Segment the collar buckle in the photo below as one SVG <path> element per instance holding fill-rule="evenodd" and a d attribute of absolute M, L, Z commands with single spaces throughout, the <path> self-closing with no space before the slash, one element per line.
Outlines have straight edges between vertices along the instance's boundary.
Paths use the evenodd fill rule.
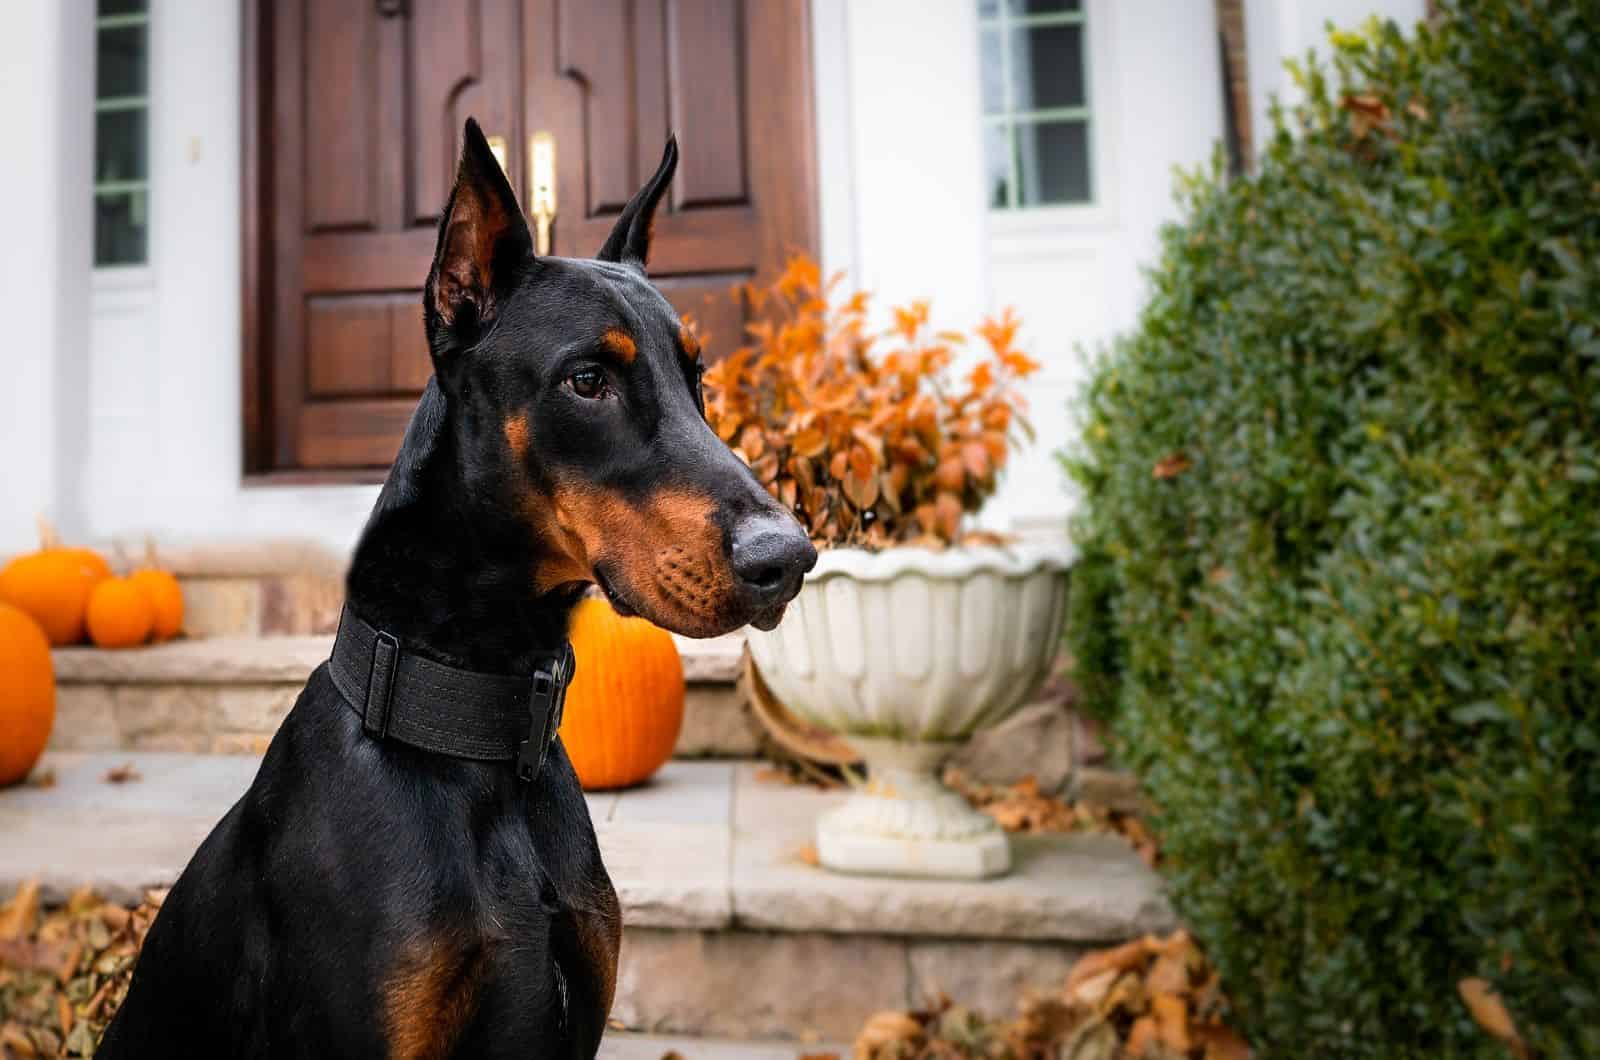
<path fill-rule="evenodd" d="M 538 776 L 562 722 L 567 689 L 575 672 L 575 656 L 569 641 L 559 658 L 539 667 L 535 672 L 528 703 L 529 721 L 527 736 L 519 745 L 517 760 L 517 774 L 521 780 L 530 782 Z"/>

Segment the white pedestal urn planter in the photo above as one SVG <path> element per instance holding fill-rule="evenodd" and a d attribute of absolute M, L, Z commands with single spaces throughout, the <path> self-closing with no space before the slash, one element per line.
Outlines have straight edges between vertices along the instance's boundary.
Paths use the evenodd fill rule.
<path fill-rule="evenodd" d="M 1071 548 L 1065 545 L 956 548 L 938 551 L 915 548 L 825 550 L 777 630 L 748 632 L 751 655 L 765 681 L 788 708 L 811 722 L 841 733 L 868 763 L 870 780 L 817 822 L 817 850 L 824 867 L 848 873 L 974 878 L 1003 874 L 1011 865 L 1006 837 L 993 820 L 944 787 L 938 778 L 943 761 L 978 729 L 1001 722 L 1025 702 L 1043 679 L 1060 643 Z"/>

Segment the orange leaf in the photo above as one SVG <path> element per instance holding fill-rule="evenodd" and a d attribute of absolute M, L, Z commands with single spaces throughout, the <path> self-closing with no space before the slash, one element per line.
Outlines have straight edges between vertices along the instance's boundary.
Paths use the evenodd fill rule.
<path fill-rule="evenodd" d="M 739 447 L 752 459 L 760 457 L 766 449 L 766 442 L 764 434 L 760 427 L 755 424 L 749 424 L 739 435 Z"/>
<path fill-rule="evenodd" d="M 847 498 L 858 508 L 862 510 L 870 509 L 877 501 L 879 493 L 879 480 L 875 474 L 858 475 L 853 469 L 843 480 L 842 485 Z"/>
<path fill-rule="evenodd" d="M 983 480 L 988 478 L 992 470 L 988 450 L 982 442 L 968 442 L 963 444 L 961 451 L 962 462 L 967 472 L 976 479 Z"/>
<path fill-rule="evenodd" d="M 1188 1030 L 1188 1013 L 1187 1004 L 1182 997 L 1171 994 L 1155 994 L 1151 999 L 1151 1008 L 1157 1023 L 1159 1039 L 1169 1050 L 1186 1056 L 1191 1046 Z"/>
<path fill-rule="evenodd" d="M 1140 938 L 1116 947 L 1094 951 L 1085 955 L 1076 962 L 1068 974 L 1067 985 L 1068 989 L 1078 982 L 1107 969 L 1112 969 L 1121 972 L 1142 964 L 1152 951 L 1151 940 Z"/>
<path fill-rule="evenodd" d="M 1251 1053 L 1247 1042 L 1236 1032 L 1227 1027 L 1216 1025 L 1209 1025 L 1192 1028 L 1191 1032 L 1198 1045 L 1203 1048 L 1203 1060 L 1250 1060 Z"/>
<path fill-rule="evenodd" d="M 876 472 L 879 461 L 871 451 L 862 445 L 855 445 L 850 449 L 849 466 L 852 473 L 858 477 L 868 477 Z"/>
<path fill-rule="evenodd" d="M 1004 466 L 1008 455 L 1008 444 L 1004 434 L 997 431 L 985 431 L 982 437 L 983 443 L 994 466 L 998 468 Z"/>
<path fill-rule="evenodd" d="M 935 473 L 935 483 L 939 489 L 959 493 L 965 486 L 965 472 L 961 459 L 957 456 L 951 456 L 941 461 Z"/>
<path fill-rule="evenodd" d="M 1145 1015 L 1135 1020 L 1130 1029 L 1123 1047 L 1123 1055 L 1135 1060 L 1144 1056 L 1150 1048 L 1158 1039 L 1157 1026 L 1155 1021 L 1151 1016 Z"/>
<path fill-rule="evenodd" d="M 895 330 L 909 343 L 928 319 L 929 305 L 926 300 L 919 300 L 906 307 L 895 307 L 893 311 Z"/>
<path fill-rule="evenodd" d="M 959 534 L 962 506 L 959 498 L 955 493 L 941 491 L 936 498 L 935 505 L 937 517 L 938 530 L 947 541 L 954 542 Z"/>
<path fill-rule="evenodd" d="M 889 470 L 887 488 L 896 494 L 903 494 L 906 490 L 910 479 L 911 469 L 903 464 L 895 464 Z"/>
<path fill-rule="evenodd" d="M 802 457 L 814 457 L 822 453 L 826 445 L 826 438 L 823 432 L 813 427 L 803 431 L 792 440 L 791 446 L 795 454 Z"/>

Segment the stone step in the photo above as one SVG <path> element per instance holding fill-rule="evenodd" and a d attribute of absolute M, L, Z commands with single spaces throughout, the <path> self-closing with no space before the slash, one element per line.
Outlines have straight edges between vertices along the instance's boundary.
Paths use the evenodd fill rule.
<path fill-rule="evenodd" d="M 802 1060 L 809 1057 L 835 1056 L 843 1059 L 852 1055 L 849 1043 L 826 1043 L 822 1042 L 792 1043 L 765 1041 L 694 1038 L 678 1036 L 662 1036 L 612 1031 L 604 1037 L 596 1060 L 657 1060 L 675 1054 L 683 1060 Z"/>
<path fill-rule="evenodd" d="M 330 655 L 332 636 L 320 634 L 287 636 L 224 636 L 182 639 L 136 649 L 109 651 L 82 646 L 53 651 L 58 690 L 57 713 L 50 748 L 77 751 L 118 749 L 260 754 L 300 692 L 309 673 Z M 702 641 L 677 638 L 688 684 L 683 723 L 675 753 L 685 757 L 742 757 L 757 752 L 761 731 L 737 685 L 743 638 L 732 636 Z"/>
<path fill-rule="evenodd" d="M 768 781 L 755 763 L 674 761 L 641 789 L 590 795 L 589 809 L 624 910 L 625 931 L 614 1016 L 631 1031 L 735 1039 L 850 1040 L 862 1021 L 876 1011 L 921 1003 L 940 990 L 980 1010 L 1007 1013 L 1025 987 L 1056 984 L 1082 949 L 1171 928 L 1175 921 L 1157 878 L 1118 837 L 1083 834 L 1013 839 L 1014 870 L 1008 877 L 980 882 L 839 877 L 814 866 L 806 855 L 815 817 L 844 796 Z M 55 774 L 54 785 L 0 790 L 0 894 L 37 875 L 53 900 L 86 883 L 121 901 L 173 880 L 211 826 L 247 786 L 258 763 L 249 756 L 134 752 L 50 752 L 42 766 Z M 103 781 L 108 769 L 130 762 L 140 779 L 118 784 Z"/>

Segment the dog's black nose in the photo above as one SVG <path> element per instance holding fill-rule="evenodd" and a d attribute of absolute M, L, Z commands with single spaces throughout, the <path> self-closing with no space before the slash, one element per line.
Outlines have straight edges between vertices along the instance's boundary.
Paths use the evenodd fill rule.
<path fill-rule="evenodd" d="M 744 519 L 736 528 L 731 545 L 731 567 L 741 586 L 760 608 L 786 602 L 798 592 L 802 578 L 816 563 L 817 551 L 795 520 L 786 516 L 763 514 Z"/>

